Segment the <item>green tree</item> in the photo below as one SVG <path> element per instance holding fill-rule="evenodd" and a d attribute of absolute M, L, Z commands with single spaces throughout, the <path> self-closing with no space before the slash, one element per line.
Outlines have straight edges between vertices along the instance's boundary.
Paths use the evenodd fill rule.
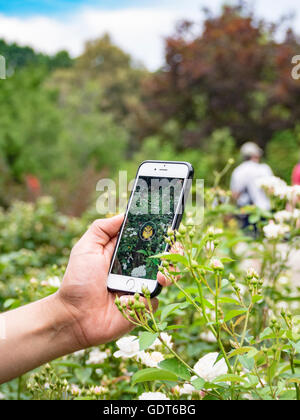
<path fill-rule="evenodd" d="M 131 145 L 136 143 L 135 141 L 137 128 L 138 111 L 141 107 L 141 83 L 148 74 L 144 68 L 134 63 L 131 57 L 113 43 L 110 37 L 106 34 L 101 38 L 86 43 L 85 50 L 82 55 L 77 58 L 74 67 L 69 69 L 59 70 L 53 75 L 52 81 L 54 85 L 59 87 L 60 91 L 60 102 L 65 103 L 68 95 L 72 95 L 72 91 L 85 90 L 88 85 L 93 83 L 94 94 L 97 98 L 97 107 L 99 112 L 111 114 L 114 120 L 129 131 Z"/>
<path fill-rule="evenodd" d="M 57 146 L 62 125 L 59 110 L 55 107 L 57 96 L 55 91 L 47 89 L 43 86 L 45 71 L 41 68 L 30 67 L 18 71 L 11 77 L 1 82 L 0 99 L 0 146 L 3 169 L 14 182 L 21 182 L 23 174 L 30 173 L 37 174 L 42 177 L 47 177 L 49 173 L 55 171 L 55 162 L 57 158 L 55 150 Z"/>
<path fill-rule="evenodd" d="M 67 51 L 60 51 L 52 56 L 47 55 L 42 53 L 37 53 L 33 48 L 26 46 L 22 47 L 15 43 L 8 43 L 4 40 L 0 38 L 0 54 L 6 58 L 8 76 L 12 74 L 18 69 L 28 66 L 45 66 L 47 69 L 52 70 L 56 68 L 69 67 L 74 63 Z"/>
<path fill-rule="evenodd" d="M 140 120 L 141 138 L 146 136 L 164 132 L 166 125 L 176 123 L 178 130 L 173 142 L 178 152 L 188 147 L 202 147 L 205 140 L 214 130 L 228 127 L 238 145 L 248 140 L 258 141 L 264 147 L 276 131 L 294 127 L 300 117 L 300 84 L 291 77 L 291 57 L 299 53 L 300 45 L 293 31 L 287 31 L 285 39 L 281 42 L 276 41 L 274 36 L 276 25 L 268 25 L 264 22 L 258 22 L 254 15 L 242 6 L 238 7 L 224 7 L 221 13 L 215 16 L 208 13 L 200 33 L 192 22 L 183 22 L 177 29 L 174 35 L 166 39 L 164 68 L 152 76 L 145 85 L 144 91 L 146 112 L 144 118 Z"/>
<path fill-rule="evenodd" d="M 273 136 L 272 140 L 268 143 L 267 150 L 268 162 L 273 169 L 276 175 L 282 178 L 289 183 L 291 182 L 291 176 L 294 166 L 298 163 L 300 155 L 300 126 L 298 125 L 294 130 L 290 129 L 288 130 L 280 131 Z"/>

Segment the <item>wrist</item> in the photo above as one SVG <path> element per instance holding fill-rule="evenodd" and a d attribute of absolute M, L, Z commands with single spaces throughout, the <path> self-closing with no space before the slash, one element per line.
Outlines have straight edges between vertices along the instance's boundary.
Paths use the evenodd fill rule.
<path fill-rule="evenodd" d="M 57 293 L 43 299 L 8 312 L 1 315 L 2 322 L 5 328 L 5 336 L 1 343 L 0 374 L 0 383 L 5 382 L 50 361 L 69 353 L 71 353 L 81 348 L 74 333 L 76 322 L 60 300 Z"/>
<path fill-rule="evenodd" d="M 46 298 L 44 302 L 45 304 L 45 317 L 49 336 L 50 340 L 56 343 L 56 351 L 58 354 L 54 357 L 59 357 L 81 349 L 83 345 L 78 338 L 76 331 L 78 327 L 78 322 L 61 298 L 59 292 L 56 293 Z"/>

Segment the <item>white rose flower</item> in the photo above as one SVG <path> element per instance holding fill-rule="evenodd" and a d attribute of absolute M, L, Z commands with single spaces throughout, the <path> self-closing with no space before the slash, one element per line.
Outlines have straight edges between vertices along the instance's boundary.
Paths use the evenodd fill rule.
<path fill-rule="evenodd" d="M 282 210 L 284 211 L 280 211 L 276 213 L 275 214 L 274 216 L 275 220 L 279 223 L 283 223 L 288 222 L 292 219 L 293 215 L 294 214 L 286 210 Z"/>
<path fill-rule="evenodd" d="M 158 367 L 158 364 L 165 359 L 161 352 L 145 352 L 143 351 L 138 354 L 138 358 L 142 364 L 143 364 L 148 367 Z"/>
<path fill-rule="evenodd" d="M 146 276 L 146 266 L 144 265 L 137 267 L 132 270 L 131 275 L 132 277 L 143 278 Z"/>
<path fill-rule="evenodd" d="M 213 343 L 217 341 L 215 336 L 214 335 L 211 331 L 206 331 L 208 332 L 204 332 L 200 334 L 200 338 L 204 341 L 208 342 L 209 343 Z"/>
<path fill-rule="evenodd" d="M 0 392 L 0 400 L 4 400 L 5 399 L 5 395 L 4 394 Z"/>
<path fill-rule="evenodd" d="M 116 342 L 117 347 L 118 346 L 119 350 L 114 353 L 114 356 L 117 358 L 121 357 L 126 359 L 134 357 L 140 353 L 139 346 L 139 342 L 136 336 L 128 336 L 120 339 Z"/>
<path fill-rule="evenodd" d="M 203 379 L 208 382 L 212 381 L 220 375 L 227 374 L 228 368 L 223 358 L 216 363 L 215 363 L 218 357 L 218 352 L 213 352 L 207 354 L 203 357 L 195 364 L 194 369 L 197 374 Z"/>
<path fill-rule="evenodd" d="M 86 363 L 89 364 L 102 364 L 104 361 L 108 356 L 106 352 L 102 352 L 97 348 L 96 348 L 92 350 L 89 355 L 89 358 Z"/>
<path fill-rule="evenodd" d="M 299 209 L 295 209 L 292 214 L 293 219 L 297 220 L 300 219 L 300 211 Z"/>
<path fill-rule="evenodd" d="M 267 239 L 276 239 L 283 236 L 290 231 L 290 230 L 289 226 L 282 224 L 275 224 L 274 221 L 270 221 L 268 225 L 264 226 L 263 230 L 265 235 Z"/>
<path fill-rule="evenodd" d="M 141 400 L 170 400 L 166 395 L 161 392 L 144 392 L 144 393 L 140 395 L 138 399 Z"/>
<path fill-rule="evenodd" d="M 172 338 L 168 333 L 162 332 L 160 335 L 161 339 L 171 348 L 173 347 Z M 162 345 L 161 341 L 157 338 L 154 342 L 149 348 L 150 349 L 154 349 L 158 347 L 162 347 Z"/>
<path fill-rule="evenodd" d="M 177 389 L 180 395 L 190 395 L 197 390 L 195 390 L 194 386 L 188 383 L 186 383 L 181 387 L 177 386 L 179 387 Z"/>
<path fill-rule="evenodd" d="M 287 197 L 288 193 L 288 188 L 289 188 L 286 183 L 286 182 L 279 178 L 274 176 L 270 176 L 266 177 L 262 177 L 258 179 L 257 180 L 257 186 L 264 189 L 265 190 L 271 195 L 282 198 L 282 199 Z"/>
<path fill-rule="evenodd" d="M 85 354 L 85 350 L 80 350 L 75 352 L 72 354 L 76 357 L 81 357 Z"/>
<path fill-rule="evenodd" d="M 289 285 L 290 281 L 290 279 L 286 276 L 282 276 L 278 279 L 278 283 L 283 286 Z"/>
<path fill-rule="evenodd" d="M 291 201 L 296 201 L 300 196 L 300 186 L 298 185 L 288 186 L 287 198 Z"/>

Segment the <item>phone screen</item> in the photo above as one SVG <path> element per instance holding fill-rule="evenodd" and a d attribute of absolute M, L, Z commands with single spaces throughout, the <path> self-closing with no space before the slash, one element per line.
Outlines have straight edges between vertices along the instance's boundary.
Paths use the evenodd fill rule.
<path fill-rule="evenodd" d="M 156 280 L 159 266 L 161 260 L 150 257 L 165 251 L 166 247 L 165 238 L 169 227 L 172 227 L 176 213 L 182 209 L 178 206 L 184 183 L 184 179 L 180 178 L 166 178 L 141 176 L 138 179 L 131 201 L 123 231 L 112 267 L 111 273 L 124 276 Z"/>

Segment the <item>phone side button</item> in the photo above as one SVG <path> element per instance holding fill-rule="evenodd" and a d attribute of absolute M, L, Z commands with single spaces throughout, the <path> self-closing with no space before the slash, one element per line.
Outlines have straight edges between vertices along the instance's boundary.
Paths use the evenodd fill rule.
<path fill-rule="evenodd" d="M 126 284 L 128 290 L 130 290 L 134 289 L 135 284 L 135 280 L 131 279 L 129 279 Z"/>

